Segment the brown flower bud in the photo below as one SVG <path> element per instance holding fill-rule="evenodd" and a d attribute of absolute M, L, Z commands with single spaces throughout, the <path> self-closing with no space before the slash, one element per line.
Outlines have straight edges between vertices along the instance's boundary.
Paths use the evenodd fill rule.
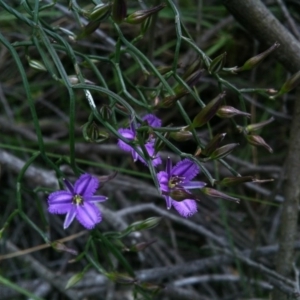
<path fill-rule="evenodd" d="M 222 103 L 225 96 L 225 92 L 221 93 L 223 94 L 220 94 L 206 105 L 196 116 L 193 121 L 192 126 L 195 128 L 201 127 L 202 126 L 208 122 L 209 122 L 211 118 L 215 115 Z"/>
<path fill-rule="evenodd" d="M 231 118 L 238 115 L 242 115 L 248 117 L 246 118 L 250 118 L 251 114 L 244 112 L 241 111 L 231 106 L 221 106 L 218 110 L 216 114 L 218 116 L 221 118 Z"/>
<path fill-rule="evenodd" d="M 134 24 L 139 24 L 143 22 L 148 18 L 154 14 L 158 12 L 165 7 L 167 6 L 164 3 L 159 5 L 148 9 L 142 10 L 137 11 L 129 15 L 125 20 L 127 23 Z"/>
<path fill-rule="evenodd" d="M 255 135 L 245 135 L 246 139 L 247 139 L 248 143 L 254 146 L 264 147 L 265 149 L 271 153 L 273 153 L 273 151 L 271 147 L 267 144 L 261 136 Z"/>
<path fill-rule="evenodd" d="M 182 142 L 187 141 L 193 138 L 193 136 L 191 132 L 189 131 L 183 130 L 182 130 L 175 132 L 171 132 L 169 136 L 176 141 Z"/>
<path fill-rule="evenodd" d="M 271 118 L 265 121 L 264 121 L 246 126 L 245 131 L 247 134 L 253 131 L 259 130 L 260 129 L 272 122 L 274 121 L 274 117 L 271 117 Z"/>
<path fill-rule="evenodd" d="M 224 53 L 220 55 L 212 60 L 208 69 L 208 71 L 210 74 L 214 74 L 217 73 L 222 70 L 225 64 L 226 60 L 227 53 L 225 51 Z"/>
<path fill-rule="evenodd" d="M 205 160 L 211 160 L 220 159 L 225 157 L 230 154 L 233 150 L 234 149 L 240 144 L 236 143 L 231 143 L 233 144 L 228 144 L 216 149 L 209 157 L 209 158 Z"/>
<path fill-rule="evenodd" d="M 275 42 L 270 48 L 263 52 L 251 58 L 245 62 L 243 66 L 235 70 L 235 72 L 239 72 L 253 69 L 255 67 L 261 62 L 271 53 L 279 47 L 281 45 L 277 42 Z"/>
<path fill-rule="evenodd" d="M 210 188 L 202 188 L 200 191 L 209 196 L 219 198 L 226 200 L 233 201 L 237 203 L 238 203 L 241 201 L 237 198 L 235 198 L 228 195 L 217 190 Z"/>
<path fill-rule="evenodd" d="M 220 144 L 223 140 L 226 135 L 226 133 L 222 133 L 214 136 L 213 138 L 206 146 L 203 150 L 202 153 L 207 156 L 210 156 L 212 152 L 216 150 L 219 146 Z"/>

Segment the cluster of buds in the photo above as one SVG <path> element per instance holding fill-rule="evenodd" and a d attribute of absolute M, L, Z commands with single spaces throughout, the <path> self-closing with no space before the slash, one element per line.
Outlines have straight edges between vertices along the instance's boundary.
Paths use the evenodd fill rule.
<path fill-rule="evenodd" d="M 254 134 L 252 132 L 260 129 L 270 123 L 273 122 L 274 118 L 272 116 L 271 118 L 265 121 L 259 123 L 251 124 L 245 127 L 239 126 L 238 124 L 237 128 L 239 132 L 243 133 L 248 143 L 254 146 L 264 147 L 265 149 L 271 153 L 273 153 L 273 151 L 272 149 L 265 141 L 261 136 Z"/>
<path fill-rule="evenodd" d="M 237 143 L 233 143 L 229 144 L 219 147 L 221 143 L 226 135 L 226 133 L 220 133 L 222 134 L 217 134 L 206 146 L 201 152 L 203 154 L 207 157 L 201 160 L 203 161 L 207 161 L 212 160 L 221 159 L 225 157 L 231 153 L 239 144 Z M 201 153 L 197 153 L 198 155 Z"/>

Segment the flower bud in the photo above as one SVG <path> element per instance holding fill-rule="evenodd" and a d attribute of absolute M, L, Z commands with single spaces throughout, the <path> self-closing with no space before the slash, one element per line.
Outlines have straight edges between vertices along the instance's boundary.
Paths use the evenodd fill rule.
<path fill-rule="evenodd" d="M 193 136 L 191 132 L 189 131 L 183 130 L 182 130 L 175 132 L 171 132 L 169 136 L 176 141 L 181 142 L 187 141 L 193 138 Z"/>
<path fill-rule="evenodd" d="M 208 69 L 208 71 L 210 74 L 214 74 L 219 72 L 224 67 L 226 60 L 227 53 L 225 51 L 224 53 L 220 55 L 212 60 Z"/>
<path fill-rule="evenodd" d="M 112 115 L 112 111 L 110 107 L 107 105 L 103 105 L 100 109 L 100 113 L 103 119 L 107 121 L 107 120 L 111 119 Z"/>
<path fill-rule="evenodd" d="M 240 145 L 237 143 L 231 143 L 233 144 L 228 144 L 219 148 L 218 148 L 211 154 L 210 154 L 208 159 L 204 159 L 207 160 L 211 160 L 220 159 L 225 157 L 230 154 L 233 150 L 235 148 Z"/>
<path fill-rule="evenodd" d="M 126 0 L 113 0 L 112 13 L 112 17 L 115 22 L 119 24 L 120 23 L 124 20 L 127 14 L 127 5 Z"/>
<path fill-rule="evenodd" d="M 142 36 L 146 33 L 149 28 L 151 24 L 152 17 L 151 16 L 145 20 L 141 25 L 140 30 L 140 35 Z"/>
<path fill-rule="evenodd" d="M 277 42 L 275 42 L 270 48 L 263 52 L 251 58 L 245 62 L 243 66 L 235 70 L 235 72 L 239 72 L 253 69 L 255 67 L 261 62 L 271 53 L 279 47 L 281 45 Z"/>
<path fill-rule="evenodd" d="M 143 22 L 148 18 L 159 11 L 165 7 L 166 7 L 166 4 L 161 4 L 159 5 L 148 9 L 142 10 L 137 11 L 129 15 L 125 20 L 127 23 L 134 24 L 139 24 Z"/>
<path fill-rule="evenodd" d="M 62 243 L 58 241 L 51 243 L 52 248 L 58 251 L 65 252 L 69 253 L 76 256 L 77 254 L 78 256 L 78 251 L 77 251 L 73 249 L 69 248 Z"/>
<path fill-rule="evenodd" d="M 208 122 L 209 122 L 211 118 L 215 115 L 222 103 L 225 96 L 225 95 L 224 91 L 222 94 L 220 94 L 206 105 L 196 116 L 193 121 L 192 126 L 195 128 L 201 127 L 202 126 Z"/>
<path fill-rule="evenodd" d="M 234 186 L 242 183 L 249 182 L 253 182 L 254 180 L 255 179 L 251 176 L 241 176 L 239 177 L 228 177 L 224 178 L 220 181 L 216 181 L 215 183 L 220 185 L 223 186 Z"/>
<path fill-rule="evenodd" d="M 271 153 L 273 153 L 273 151 L 271 147 L 265 142 L 263 138 L 257 135 L 245 135 L 246 139 L 247 139 L 248 143 L 254 146 L 264 147 L 265 149 Z"/>
<path fill-rule="evenodd" d="M 109 134 L 105 131 L 100 129 L 97 124 L 93 121 L 90 121 L 83 125 L 83 129 L 82 130 L 84 139 L 89 142 L 100 143 L 104 141 L 109 138 Z"/>
<path fill-rule="evenodd" d="M 131 224 L 126 230 L 130 229 L 132 233 L 132 231 L 139 231 L 144 230 L 151 229 L 155 227 L 160 223 L 161 219 L 161 217 L 151 217 L 147 219 L 142 221 L 138 221 Z"/>
<path fill-rule="evenodd" d="M 71 277 L 67 282 L 65 289 L 67 290 L 68 289 L 72 287 L 80 281 L 81 281 L 84 275 L 84 273 L 82 272 L 78 273 L 77 273 L 72 276 Z"/>
<path fill-rule="evenodd" d="M 223 140 L 226 135 L 226 133 L 222 133 L 214 136 L 213 138 L 206 146 L 203 150 L 202 153 L 207 156 L 210 156 L 212 152 L 216 150 L 219 146 L 219 145 Z"/>
<path fill-rule="evenodd" d="M 189 76 L 201 68 L 202 61 L 199 58 L 195 60 L 187 69 L 182 76 L 182 79 L 187 80 L 188 77 L 189 79 Z"/>
<path fill-rule="evenodd" d="M 189 93 L 189 91 L 185 90 L 183 90 L 179 93 L 174 95 L 168 96 L 162 99 L 163 100 L 159 103 L 159 107 L 164 108 L 168 108 L 172 106 L 178 100 L 186 95 L 190 94 Z"/>
<path fill-rule="evenodd" d="M 129 275 L 115 272 L 110 272 L 112 273 L 107 273 L 105 274 L 110 280 L 115 282 L 117 283 L 124 284 L 128 285 L 133 284 L 137 282 L 137 279 L 134 278 Z"/>
<path fill-rule="evenodd" d="M 231 118 L 237 115 L 242 115 L 248 117 L 246 118 L 250 118 L 251 114 L 244 112 L 241 111 L 231 106 L 221 106 L 218 110 L 216 114 L 218 116 L 221 118 Z"/>
<path fill-rule="evenodd" d="M 274 121 L 274 117 L 271 117 L 271 118 L 265 121 L 264 121 L 246 126 L 245 130 L 246 134 L 250 133 L 250 132 L 258 130 L 262 128 L 270 123 Z"/>
<path fill-rule="evenodd" d="M 133 247 L 130 247 L 129 251 L 135 252 L 139 252 L 142 251 L 148 247 L 155 242 L 157 241 L 155 240 L 151 240 L 153 241 L 146 242 L 142 242 L 132 246 Z"/>
<path fill-rule="evenodd" d="M 75 75 L 70 75 L 69 77 L 68 75 L 69 82 L 73 85 L 78 84 L 79 82 L 79 80 L 77 76 Z M 85 79 L 84 78 L 84 83 L 88 84 L 95 85 L 95 83 L 89 80 Z"/>
<path fill-rule="evenodd" d="M 226 200 L 233 201 L 237 203 L 239 203 L 240 200 L 237 198 L 232 197 L 217 190 L 211 188 L 205 187 L 206 188 L 202 188 L 200 191 L 209 196 L 219 198 Z"/>
<path fill-rule="evenodd" d="M 173 69 L 173 67 L 171 66 L 159 66 L 158 68 L 157 66 L 157 71 L 162 75 L 166 74 L 167 73 Z"/>
<path fill-rule="evenodd" d="M 34 69 L 41 71 L 47 71 L 47 70 L 43 63 L 37 60 L 34 60 L 30 59 L 29 62 L 29 66 L 33 68 Z"/>
<path fill-rule="evenodd" d="M 284 94 L 289 92 L 295 88 L 300 84 L 300 71 L 299 71 L 296 73 L 283 84 L 277 96 Z"/>
<path fill-rule="evenodd" d="M 189 76 L 185 81 L 188 86 L 192 88 L 193 87 L 197 84 L 202 75 L 204 70 L 202 69 L 200 70 L 198 70 L 190 75 Z M 176 94 L 180 94 L 185 91 L 185 88 L 178 84 L 174 89 L 174 91 Z"/>
<path fill-rule="evenodd" d="M 101 22 L 100 20 L 95 20 L 97 21 L 91 21 L 82 28 L 81 32 L 77 35 L 76 39 L 79 40 L 86 37 L 90 35 L 95 31 L 97 30 Z"/>
<path fill-rule="evenodd" d="M 111 11 L 111 3 L 105 3 L 107 4 L 101 3 L 94 7 L 94 8 L 90 14 L 88 18 L 92 21 L 102 21 L 106 19 L 109 15 Z"/>

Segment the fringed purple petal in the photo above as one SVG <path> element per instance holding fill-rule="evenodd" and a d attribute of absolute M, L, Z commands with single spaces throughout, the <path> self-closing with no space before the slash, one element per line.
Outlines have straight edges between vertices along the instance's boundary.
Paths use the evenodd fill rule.
<path fill-rule="evenodd" d="M 72 201 L 73 195 L 68 191 L 58 191 L 50 194 L 48 198 L 48 203 L 49 205 L 48 210 L 50 213 L 57 214 L 66 214 L 72 207 Z"/>
<path fill-rule="evenodd" d="M 71 209 L 70 209 L 65 218 L 64 225 L 64 229 L 68 228 L 74 219 L 75 217 L 77 212 L 76 211 L 76 205 L 72 205 Z"/>
<path fill-rule="evenodd" d="M 168 174 L 164 171 L 162 171 L 157 174 L 157 178 L 160 186 L 161 191 L 169 193 L 169 189 L 168 185 L 169 179 Z"/>
<path fill-rule="evenodd" d="M 176 164 L 172 170 L 171 173 L 172 176 L 175 175 L 182 177 L 185 177 L 185 182 L 187 182 L 193 179 L 199 172 L 199 168 L 196 163 L 188 159 L 184 159 Z"/>
<path fill-rule="evenodd" d="M 90 198 L 96 191 L 99 185 L 99 180 L 95 177 L 94 177 L 89 174 L 84 174 L 79 177 L 79 179 L 75 182 L 74 189 L 74 193 L 80 195 L 84 198 Z"/>
<path fill-rule="evenodd" d="M 205 182 L 197 181 L 191 181 L 187 182 L 181 185 L 182 187 L 183 188 L 188 190 L 189 189 L 201 189 L 206 186 L 206 183 Z"/>
<path fill-rule="evenodd" d="M 95 195 L 87 199 L 84 200 L 90 203 L 103 202 L 107 200 L 109 198 L 101 195 Z"/>
<path fill-rule="evenodd" d="M 83 206 L 79 205 L 77 208 L 77 215 L 76 217 L 77 219 L 85 228 L 90 229 L 94 228 L 97 223 L 101 222 L 102 218 L 100 211 L 95 205 L 88 202 L 85 202 Z"/>
<path fill-rule="evenodd" d="M 180 215 L 186 218 L 191 216 L 197 212 L 197 205 L 195 200 L 189 199 L 185 199 L 187 200 L 179 201 L 181 202 L 173 200 L 172 203 L 173 206 L 177 211 Z"/>
<path fill-rule="evenodd" d="M 170 179 L 171 176 L 172 166 L 172 159 L 171 161 L 170 157 L 167 158 L 166 167 L 166 171 Z"/>
<path fill-rule="evenodd" d="M 122 128 L 117 131 L 123 136 L 123 137 L 131 141 L 135 139 L 135 134 L 132 130 L 128 129 L 124 129 Z M 118 146 L 123 150 L 128 152 L 132 151 L 132 147 L 126 143 L 119 139 L 118 142 Z"/>
<path fill-rule="evenodd" d="M 147 122 L 149 126 L 154 127 L 161 127 L 161 122 L 162 124 L 161 120 L 154 115 L 152 114 L 149 114 L 145 115 L 142 119 Z"/>
<path fill-rule="evenodd" d="M 74 192 L 74 188 L 72 184 L 66 179 L 63 179 L 64 184 L 66 188 L 69 192 L 73 194 Z"/>

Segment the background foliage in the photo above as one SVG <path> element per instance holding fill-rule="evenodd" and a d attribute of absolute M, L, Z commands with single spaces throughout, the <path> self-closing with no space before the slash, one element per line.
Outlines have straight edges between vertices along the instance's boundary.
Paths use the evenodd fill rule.
<path fill-rule="evenodd" d="M 166 7 L 152 17 L 152 22 L 144 35 L 140 35 L 142 26 L 123 21 L 119 24 L 109 15 L 98 23 L 91 20 L 90 13 L 99 1 L 56 1 L 0 1 L 1 40 L 0 107 L 1 220 L 0 293 L 4 299 L 59 299 L 185 299 L 234 299 L 267 298 L 274 285 L 293 297 L 297 291 L 295 283 L 274 271 L 277 238 L 283 194 L 283 164 L 287 151 L 292 104 L 298 95 L 293 91 L 274 99 L 270 98 L 291 75 L 270 55 L 254 69 L 236 74 L 227 70 L 236 66 L 241 67 L 250 58 L 266 50 L 265 46 L 254 40 L 230 15 L 220 1 L 166 1 Z M 154 168 L 133 162 L 131 156 L 117 147 L 118 128 L 127 127 L 132 116 L 138 122 L 145 113 L 155 113 L 162 121 L 164 129 L 154 132 L 162 144 L 158 145 L 164 164 L 168 155 L 175 161 L 187 157 L 195 159 L 202 169 L 199 179 L 222 192 L 240 199 L 240 204 L 228 202 L 199 193 L 198 213 L 187 220 L 165 209 L 165 203 L 157 191 Z M 101 192 L 110 199 L 102 206 L 103 222 L 92 232 L 83 231 L 79 224 L 74 224 L 66 231 L 62 229 L 62 217 L 47 214 L 47 195 L 58 188 L 64 176 L 74 182 L 82 171 L 99 176 L 119 174 L 102 187 Z M 170 137 L 170 132 L 191 124 L 196 116 L 211 100 L 224 91 L 226 95 L 224 103 L 251 114 L 250 119 L 242 116 L 226 119 L 215 116 L 202 127 L 193 129 L 194 138 L 187 141 L 176 141 Z M 222 144 L 240 143 L 225 159 L 203 162 L 203 153 L 196 159 L 194 153 L 205 146 L 217 133 L 227 133 Z M 266 121 L 274 116 L 274 121 L 257 132 L 273 150 L 272 155 L 263 147 L 252 147 L 237 127 Z M 213 185 L 217 179 L 240 175 L 251 176 L 257 180 L 276 179 L 262 183 L 249 182 L 232 187 Z M 160 4 L 155 1 L 128 1 L 128 14 Z M 212 70 L 211 61 L 226 52 L 225 70 Z M 282 22 L 286 22 L 281 6 L 269 0 L 268 7 Z M 194 63 L 199 63 L 192 72 L 204 70 L 193 84 L 189 83 L 187 73 Z M 292 1 L 286 3 L 296 23 L 300 20 L 294 8 L 298 5 Z M 170 102 L 178 88 L 188 90 L 188 94 Z M 84 132 L 85 125 L 92 118 L 93 131 Z M 146 126 L 140 130 L 140 138 L 150 129 Z M 88 30 L 95 24 L 94 33 Z"/>

